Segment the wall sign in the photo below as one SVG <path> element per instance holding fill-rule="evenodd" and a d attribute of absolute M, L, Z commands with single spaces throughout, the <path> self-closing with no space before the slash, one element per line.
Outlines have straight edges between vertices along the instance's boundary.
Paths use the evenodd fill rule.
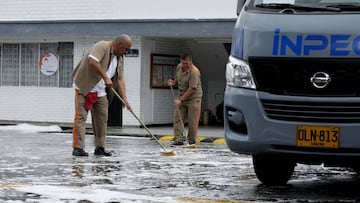
<path fill-rule="evenodd" d="M 137 49 L 129 49 L 127 54 L 124 55 L 127 57 L 138 57 L 139 55 L 139 50 Z"/>
<path fill-rule="evenodd" d="M 55 74 L 59 66 L 59 63 L 57 58 L 54 54 L 50 53 L 46 53 L 42 55 L 39 61 L 39 68 L 42 74 L 49 76 Z"/>
<path fill-rule="evenodd" d="M 177 65 L 180 63 L 179 58 L 179 56 L 175 55 L 174 55 L 173 55 L 151 54 L 151 73 L 150 84 L 151 88 L 170 88 L 167 84 L 168 79 L 173 79 L 175 78 L 176 70 Z"/>

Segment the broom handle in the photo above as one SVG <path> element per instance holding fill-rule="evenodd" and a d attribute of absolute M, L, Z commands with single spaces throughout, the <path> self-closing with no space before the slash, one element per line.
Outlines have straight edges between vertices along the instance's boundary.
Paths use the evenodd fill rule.
<path fill-rule="evenodd" d="M 180 119 L 181 124 L 183 129 L 183 133 L 185 133 L 185 128 L 180 112 L 179 108 L 176 104 L 176 110 Z M 170 85 L 172 93 L 174 100 L 176 99 L 174 91 L 172 86 Z"/>
<path fill-rule="evenodd" d="M 129 110 L 131 113 L 138 121 L 145 129 L 157 142 L 161 147 L 164 151 L 165 153 L 166 151 L 165 147 L 160 143 L 160 142 L 151 132 L 145 125 L 141 119 L 131 110 Z M 114 93 L 121 101 L 124 105 L 125 103 L 125 102 L 121 97 L 116 91 L 114 88 L 111 88 L 111 89 Z"/>

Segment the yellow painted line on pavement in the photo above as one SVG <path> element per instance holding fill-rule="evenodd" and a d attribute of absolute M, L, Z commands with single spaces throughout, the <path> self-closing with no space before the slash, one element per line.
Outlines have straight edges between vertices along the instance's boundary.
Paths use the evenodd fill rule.
<path fill-rule="evenodd" d="M 166 135 L 168 136 L 163 136 L 158 140 L 165 141 L 172 141 L 174 138 L 174 136 L 170 135 Z"/>
<path fill-rule="evenodd" d="M 220 139 L 215 139 L 213 142 L 213 144 L 225 144 L 226 142 L 224 138 L 218 138 Z"/>
<path fill-rule="evenodd" d="M 200 142 L 204 140 L 205 139 L 207 138 L 205 137 L 198 136 L 196 139 L 196 142 Z"/>
<path fill-rule="evenodd" d="M 158 140 L 165 141 L 172 141 L 174 138 L 174 136 L 170 135 L 166 135 L 168 136 L 163 136 Z M 197 137 L 196 141 L 199 142 L 200 142 L 206 139 L 206 137 Z"/>
<path fill-rule="evenodd" d="M 174 136 L 172 135 L 165 135 L 167 136 L 163 136 L 158 139 L 161 141 L 172 141 L 174 140 Z M 224 138 L 217 138 L 212 141 L 213 144 L 225 144 L 226 142 Z M 208 139 L 208 138 L 203 136 L 199 136 L 196 138 L 196 142 L 199 143 L 203 141 Z"/>
<path fill-rule="evenodd" d="M 172 141 L 174 140 L 174 136 L 172 135 L 167 135 L 160 137 L 159 140 L 162 141 Z M 212 141 L 213 144 L 225 144 L 226 142 L 225 143 L 225 138 L 217 138 Z M 200 136 L 196 138 L 196 142 L 199 143 L 203 141 L 208 140 L 208 137 Z"/>
<path fill-rule="evenodd" d="M 4 183 L 0 183 L 0 187 L 1 189 L 5 189 L 18 188 L 24 186 L 23 184 L 17 183 L 6 182 Z"/>
<path fill-rule="evenodd" d="M 179 197 L 178 196 L 177 201 L 191 203 L 254 203 L 250 201 L 229 200 L 221 199 L 212 199 L 206 198 L 188 197 Z"/>

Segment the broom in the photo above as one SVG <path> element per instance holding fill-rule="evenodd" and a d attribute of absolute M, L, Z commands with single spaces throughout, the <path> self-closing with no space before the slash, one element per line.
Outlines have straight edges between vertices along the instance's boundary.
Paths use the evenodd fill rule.
<path fill-rule="evenodd" d="M 160 142 L 153 134 L 145 125 L 141 119 L 137 116 L 136 115 L 132 110 L 129 110 L 131 113 L 145 129 L 153 138 L 153 139 L 157 141 L 157 143 L 161 146 L 162 150 L 160 153 L 163 156 L 175 156 L 176 153 L 173 150 L 167 151 L 163 145 Z M 120 99 L 123 104 L 125 104 L 125 102 L 121 97 L 116 91 L 114 88 L 111 88 L 111 89 L 116 96 Z"/>

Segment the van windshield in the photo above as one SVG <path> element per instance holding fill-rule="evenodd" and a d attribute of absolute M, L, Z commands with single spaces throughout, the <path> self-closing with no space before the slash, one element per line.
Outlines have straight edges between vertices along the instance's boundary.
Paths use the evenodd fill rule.
<path fill-rule="evenodd" d="M 360 0 L 251 0 L 247 5 L 247 9 L 275 11 L 281 11 L 285 9 L 291 9 L 297 12 L 313 12 L 322 11 L 339 12 L 356 11 L 360 11 Z"/>

